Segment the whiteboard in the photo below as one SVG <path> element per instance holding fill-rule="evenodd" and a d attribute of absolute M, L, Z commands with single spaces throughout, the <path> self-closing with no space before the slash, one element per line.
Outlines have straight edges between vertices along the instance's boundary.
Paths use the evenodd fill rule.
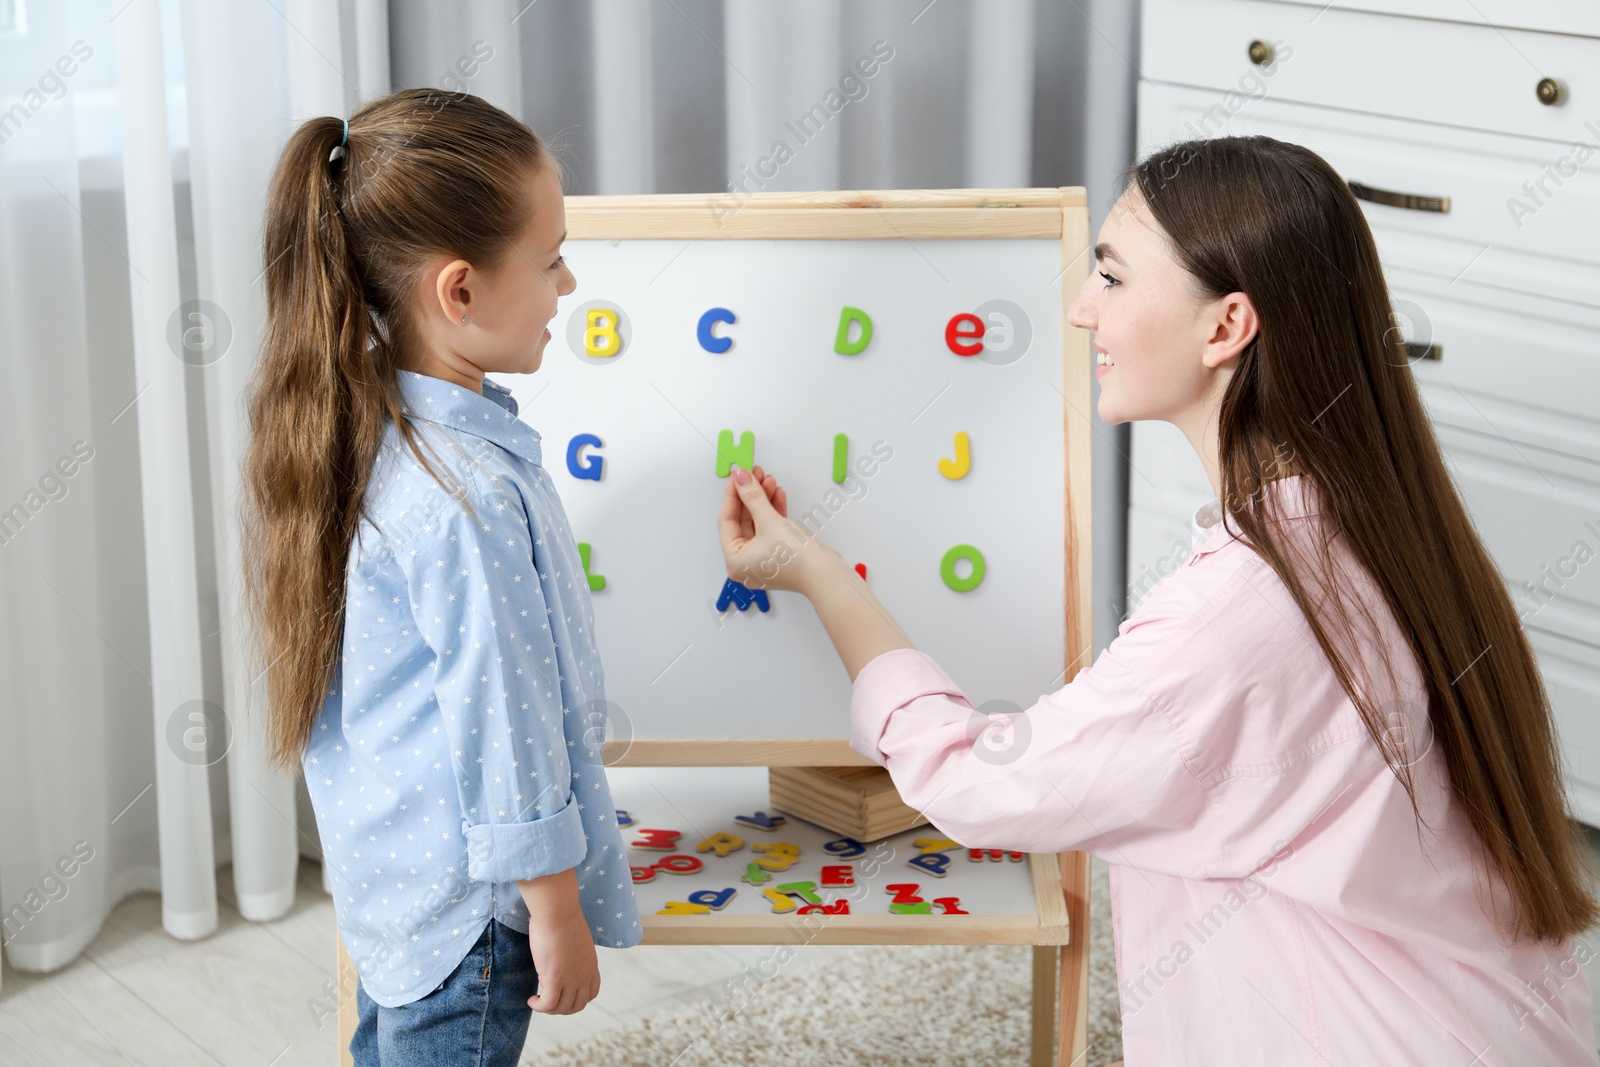
<path fill-rule="evenodd" d="M 563 247 L 578 288 L 561 302 L 538 373 L 507 377 L 524 421 L 536 430 L 575 539 L 591 545 L 590 568 L 606 585 L 592 594 L 613 742 L 652 738 L 845 738 L 849 732 L 850 681 L 817 617 L 799 594 L 769 591 L 770 611 L 714 608 L 727 576 L 714 526 L 725 483 L 714 471 L 719 430 L 755 434 L 754 460 L 787 488 L 790 518 L 800 521 L 814 507 L 812 527 L 850 563 L 865 563 L 868 583 L 917 646 L 938 661 L 977 705 L 1002 699 L 1024 708 L 1061 684 L 1065 669 L 1063 304 L 1061 239 L 571 240 Z M 1008 317 L 990 315 L 992 354 L 958 357 L 945 343 L 948 320 L 996 300 L 1018 307 L 1031 335 L 1020 355 L 1001 328 Z M 597 301 L 619 308 L 626 323 L 621 354 L 603 361 L 581 355 L 585 307 Z M 962 542 L 983 552 L 986 574 L 976 589 L 955 592 L 940 578 L 941 559 Z M 873 338 L 858 355 L 836 353 L 835 336 L 845 305 L 871 315 Z M 579 479 L 567 470 L 568 442 L 581 433 L 601 438 L 602 479 Z M 718 355 L 697 341 L 699 318 L 714 306 L 731 310 L 737 319 L 714 330 L 734 343 Z M 940 474 L 939 459 L 955 459 L 955 433 L 969 435 L 970 471 L 957 481 Z M 848 434 L 851 477 L 841 486 L 832 480 L 835 433 Z M 890 454 L 865 477 L 857 466 L 875 447 Z"/>

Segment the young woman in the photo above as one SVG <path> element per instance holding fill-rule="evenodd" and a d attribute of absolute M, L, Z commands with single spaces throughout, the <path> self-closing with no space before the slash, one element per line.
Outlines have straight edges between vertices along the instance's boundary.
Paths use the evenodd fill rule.
<path fill-rule="evenodd" d="M 1147 594 L 1095 662 L 1018 717 L 999 716 L 1020 749 L 1003 761 L 973 744 L 984 723 L 956 682 L 910 641 L 854 570 L 736 471 L 726 491 L 718 526 L 730 577 L 808 596 L 853 681 L 851 748 L 888 768 L 904 799 L 953 839 L 979 847 L 1088 851 L 1109 861 L 1126 1061 L 1136 1067 L 1182 1064 L 1592 1065 L 1598 1063 L 1580 933 L 1600 915 L 1566 808 L 1548 697 L 1511 600 L 1454 489 L 1395 331 L 1384 275 L 1360 207 L 1336 172 L 1312 151 L 1262 136 L 1179 143 L 1140 162 L 1097 238 L 1096 267 L 1070 307 L 1070 322 L 1093 333 L 1103 419 L 1161 419 L 1179 427 L 1200 457 L 1217 498 L 1197 511 L 1191 557 Z"/>

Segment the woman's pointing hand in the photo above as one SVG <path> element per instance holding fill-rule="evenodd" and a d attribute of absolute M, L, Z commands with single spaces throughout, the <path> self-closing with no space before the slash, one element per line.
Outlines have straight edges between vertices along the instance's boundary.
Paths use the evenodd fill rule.
<path fill-rule="evenodd" d="M 826 553 L 836 560 L 840 554 L 819 542 L 815 536 L 787 518 L 787 493 L 759 465 L 749 472 L 735 465 L 729 475 L 717 526 L 729 576 L 752 589 L 773 589 L 805 592 L 819 553 Z"/>

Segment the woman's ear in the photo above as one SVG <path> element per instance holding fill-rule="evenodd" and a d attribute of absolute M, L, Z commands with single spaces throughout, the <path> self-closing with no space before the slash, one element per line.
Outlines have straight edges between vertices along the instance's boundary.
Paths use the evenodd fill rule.
<path fill-rule="evenodd" d="M 1240 290 L 1218 297 L 1212 306 L 1212 331 L 1202 355 L 1202 361 L 1208 369 L 1216 369 L 1234 359 L 1258 335 L 1259 319 L 1250 297 Z"/>

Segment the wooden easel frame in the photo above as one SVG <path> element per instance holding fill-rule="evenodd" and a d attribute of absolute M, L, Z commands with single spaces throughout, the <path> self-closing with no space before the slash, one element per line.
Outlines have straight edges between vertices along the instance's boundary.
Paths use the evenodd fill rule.
<path fill-rule="evenodd" d="M 1062 311 L 1069 307 L 1090 268 L 1088 210 L 1083 186 L 1052 189 L 927 190 L 566 197 L 568 239 L 869 239 L 1056 238 L 1061 242 Z M 1079 1064 L 1087 1044 L 1089 891 L 1090 857 L 1084 852 L 1028 856 L 1039 909 L 1038 916 L 836 916 L 812 941 L 867 944 L 1033 944 L 1033 1026 L 1030 1063 L 1035 1067 Z M 1066 579 L 1064 677 L 1069 682 L 1092 649 L 1092 568 L 1091 361 L 1088 335 L 1062 322 L 1063 389 L 1065 401 L 1064 572 Z M 842 739 L 668 739 L 607 743 L 606 766 L 872 766 Z M 794 923 L 786 916 L 647 916 L 642 944 L 767 944 L 781 940 Z M 356 1026 L 356 968 L 336 936 L 341 1067 L 353 1065 L 348 1048 Z"/>

